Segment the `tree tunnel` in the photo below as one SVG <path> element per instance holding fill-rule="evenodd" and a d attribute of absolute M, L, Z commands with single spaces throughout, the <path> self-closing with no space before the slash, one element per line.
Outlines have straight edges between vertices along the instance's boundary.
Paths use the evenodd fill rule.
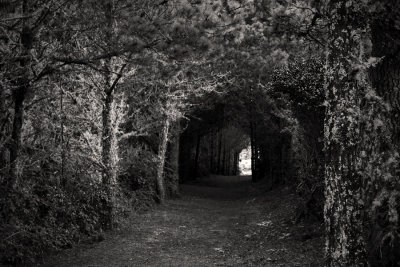
<path fill-rule="evenodd" d="M 253 91 L 254 96 L 247 96 L 237 91 L 230 92 L 222 97 L 208 96 L 206 101 L 210 103 L 205 107 L 201 106 L 190 115 L 190 120 L 184 122 L 184 130 L 180 139 L 180 172 L 181 182 L 212 174 L 232 176 L 240 174 L 239 165 L 239 154 L 245 149 L 250 148 L 252 182 L 266 179 L 271 187 L 288 182 L 293 174 L 293 168 L 291 158 L 291 135 L 283 129 L 288 125 L 284 118 L 280 118 L 276 112 L 276 105 L 270 101 L 265 101 L 268 95 L 262 90 Z"/>
<path fill-rule="evenodd" d="M 91 237 L 113 228 L 126 213 L 157 202 L 161 204 L 179 194 L 179 184 L 210 176 L 228 180 L 240 174 L 241 152 L 249 148 L 252 182 L 246 177 L 248 185 L 269 190 L 287 188 L 299 195 L 297 221 L 308 216 L 325 222 L 325 265 L 330 266 L 400 266 L 400 0 L 337 0 L 333 1 L 271 0 L 224 0 L 56 1 L 0 0 L 0 260 L 14 264 L 40 259 L 45 251 L 64 248 L 81 241 L 80 235 Z"/>
<path fill-rule="evenodd" d="M 323 82 L 320 62 L 314 60 L 302 61 L 301 60 L 270 73 L 268 86 L 261 86 L 256 83 L 226 84 L 217 92 L 212 92 L 203 96 L 195 101 L 194 108 L 185 119 L 180 122 L 179 161 L 179 180 L 183 183 L 214 174 L 226 176 L 240 175 L 240 153 L 248 148 L 251 160 L 251 178 L 254 183 L 260 182 L 270 190 L 283 185 L 293 188 L 305 202 L 299 204 L 299 217 L 308 216 L 322 220 L 324 198 L 323 193 L 324 158 L 323 151 L 323 125 L 325 109 L 323 103 Z"/>

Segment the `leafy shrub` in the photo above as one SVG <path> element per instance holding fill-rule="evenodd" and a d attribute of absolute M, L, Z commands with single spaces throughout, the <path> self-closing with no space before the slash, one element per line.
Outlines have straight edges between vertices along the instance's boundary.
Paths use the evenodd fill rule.
<path fill-rule="evenodd" d="M 293 118 L 285 118 L 290 122 L 288 127 L 284 131 L 290 133 L 292 137 L 291 148 L 292 162 L 296 175 L 296 189 L 299 195 L 304 199 L 299 208 L 297 219 L 305 217 L 315 217 L 321 221 L 323 218 L 323 207 L 324 199 L 323 190 L 324 164 L 323 141 L 323 129 L 325 113 L 324 102 L 323 77 L 323 64 L 318 60 L 312 59 L 307 61 L 294 59 L 287 66 L 275 70 L 272 76 L 269 93 L 274 98 L 286 103 L 291 112 L 283 112 L 283 114 L 292 114 Z"/>
<path fill-rule="evenodd" d="M 60 249 L 71 247 L 73 243 L 79 242 L 84 238 L 96 237 L 101 231 L 101 226 L 99 223 L 99 205 L 104 197 L 103 190 L 96 184 L 80 182 L 79 184 L 73 182 L 69 183 L 67 188 L 63 188 L 45 181 L 43 177 L 38 176 L 34 177 L 26 178 L 24 184 L 19 187 L 10 194 L 8 200 L 1 198 L 1 206 L 4 207 L 6 200 L 11 203 L 9 212 L 12 216 L 9 221 L 4 221 L 5 217 L 3 214 L 2 222 L 0 228 L 0 255 L 2 255 L 1 261 L 15 264 L 19 263 L 34 262 L 50 251 L 56 251 Z"/>

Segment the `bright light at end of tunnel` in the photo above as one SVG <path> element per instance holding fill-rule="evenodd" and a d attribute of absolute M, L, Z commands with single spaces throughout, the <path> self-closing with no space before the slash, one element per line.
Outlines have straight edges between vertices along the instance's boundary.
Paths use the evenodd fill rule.
<path fill-rule="evenodd" d="M 239 167 L 240 175 L 252 175 L 251 166 L 251 148 L 249 145 L 248 147 L 242 150 L 239 155 Z"/>

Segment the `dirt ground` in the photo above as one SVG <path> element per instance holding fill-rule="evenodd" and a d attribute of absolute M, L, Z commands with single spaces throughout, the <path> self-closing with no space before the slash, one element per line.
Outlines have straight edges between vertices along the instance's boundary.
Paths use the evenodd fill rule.
<path fill-rule="evenodd" d="M 105 240 L 99 243 L 78 247 L 64 252 L 48 260 L 43 266 L 71 267 L 76 266 L 190 266 L 323 266 L 323 238 L 321 234 L 321 225 L 316 223 L 293 223 L 296 204 L 298 200 L 295 194 L 284 188 L 266 192 L 257 184 L 253 184 L 248 176 L 229 177 L 213 176 L 189 185 L 182 185 L 182 198 L 175 200 L 168 200 L 166 204 L 146 213 L 133 215 L 129 222 L 129 226 L 115 232 L 107 234 Z"/>

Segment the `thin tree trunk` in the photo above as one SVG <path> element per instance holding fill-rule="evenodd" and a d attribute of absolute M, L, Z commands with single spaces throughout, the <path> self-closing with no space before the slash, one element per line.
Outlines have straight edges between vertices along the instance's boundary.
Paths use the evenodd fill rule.
<path fill-rule="evenodd" d="M 256 155 L 255 148 L 254 131 L 254 125 L 251 121 L 250 126 L 250 132 L 251 150 L 251 164 L 252 176 L 252 180 L 254 183 L 257 179 L 256 168 Z"/>
<path fill-rule="evenodd" d="M 196 149 L 195 153 L 194 170 L 194 177 L 192 178 L 196 178 L 198 175 L 198 168 L 199 160 L 200 148 L 201 136 L 199 135 L 197 135 Z"/>
<path fill-rule="evenodd" d="M 102 159 L 105 169 L 103 173 L 103 184 L 110 186 L 114 185 L 116 182 L 116 172 L 114 156 L 116 141 L 116 137 L 114 132 L 113 117 L 113 99 L 114 97 L 112 92 L 111 94 L 107 96 L 104 102 L 104 105 L 102 113 L 102 123 L 103 127 L 102 136 Z"/>
<path fill-rule="evenodd" d="M 236 152 L 236 156 L 235 159 L 236 157 L 235 170 L 235 175 L 239 175 L 239 166 L 240 156 L 240 152 Z"/>
<path fill-rule="evenodd" d="M 27 88 L 18 88 L 14 93 L 14 115 L 12 129 L 11 137 L 10 156 L 10 168 L 9 172 L 10 174 L 9 187 L 11 190 L 15 187 L 18 182 L 19 168 L 20 168 L 19 157 L 21 152 L 22 142 L 21 138 L 22 134 L 22 129 L 24 117 L 24 110 L 23 105 Z"/>
<path fill-rule="evenodd" d="M 24 119 L 24 107 L 23 107 L 26 94 L 30 88 L 29 87 L 29 68 L 30 62 L 29 51 L 31 50 L 33 43 L 33 33 L 31 28 L 29 27 L 27 19 L 24 18 L 23 20 L 20 38 L 22 50 L 21 56 L 20 65 L 24 72 L 18 82 L 19 87 L 13 90 L 14 112 L 11 135 L 10 156 L 10 163 L 8 187 L 10 191 L 17 185 L 20 165 L 19 160 L 22 144 L 21 135 L 22 137 L 22 130 Z M 22 3 L 22 9 L 23 17 L 27 17 L 28 13 L 28 0 L 24 0 Z"/>
<path fill-rule="evenodd" d="M 280 164 L 281 174 L 281 182 L 286 183 L 286 177 L 285 173 L 286 169 L 286 145 L 283 144 L 281 147 L 281 160 Z"/>
<path fill-rule="evenodd" d="M 66 185 L 66 181 L 64 173 L 65 165 L 65 154 L 64 135 L 64 110 L 63 95 L 64 95 L 61 83 L 60 81 L 60 111 L 61 117 L 60 119 L 61 135 L 61 176 L 60 181 L 61 179 L 61 185 L 64 187 Z"/>
<path fill-rule="evenodd" d="M 104 226 L 108 229 L 112 229 L 114 218 L 114 188 L 116 183 L 117 177 L 117 173 L 115 160 L 116 146 L 116 139 L 113 122 L 113 91 L 111 94 L 106 96 L 102 113 L 102 124 L 103 128 L 102 135 L 102 161 L 104 166 L 103 173 L 102 182 L 105 188 L 107 197 L 108 198 L 105 204 L 105 215 L 103 219 Z"/>
<path fill-rule="evenodd" d="M 224 142 L 222 156 L 223 154 L 222 159 L 222 175 L 226 175 L 226 142 Z"/>
<path fill-rule="evenodd" d="M 170 118 L 167 116 L 164 121 L 164 124 L 162 130 L 158 153 L 158 160 L 157 173 L 156 180 L 158 199 L 161 204 L 165 201 L 165 197 L 166 195 L 165 190 L 164 173 L 164 169 L 166 153 L 167 149 L 168 139 L 170 124 Z"/>
<path fill-rule="evenodd" d="M 107 198 L 104 204 L 104 212 L 102 220 L 103 225 L 108 229 L 113 228 L 114 216 L 114 189 L 117 178 L 117 174 L 115 158 L 116 148 L 116 138 L 114 128 L 114 117 L 113 119 L 114 111 L 114 91 L 115 83 L 112 82 L 112 59 L 106 58 L 103 67 L 104 75 L 104 91 L 105 95 L 103 100 L 102 121 L 102 137 L 101 141 L 102 147 L 102 161 L 104 169 L 103 170 L 102 180 Z M 112 49 L 114 36 L 113 31 L 114 31 L 113 10 L 114 9 L 113 0 L 108 0 L 105 4 L 104 9 L 107 26 L 106 31 L 106 41 L 108 49 Z"/>
<path fill-rule="evenodd" d="M 7 155 L 8 149 L 5 144 L 7 141 L 8 134 L 9 134 L 7 130 L 8 111 L 6 109 L 5 93 L 5 89 L 0 85 L 0 173 L 5 173 L 9 172 L 6 170 L 8 159 Z M 0 70 L 1 72 L 1 67 Z"/>
<path fill-rule="evenodd" d="M 170 166 L 172 170 L 172 172 L 169 183 L 169 192 L 171 197 L 175 197 L 179 196 L 179 158 L 180 142 L 180 138 L 179 129 L 177 129 L 176 133 L 170 143 Z M 178 122 L 178 127 L 175 128 L 179 128 L 179 124 Z"/>
<path fill-rule="evenodd" d="M 272 147 L 273 147 L 271 143 L 269 144 L 268 155 L 269 169 L 269 173 L 268 178 L 270 182 L 270 189 L 272 189 L 274 185 L 273 168 L 273 152 Z"/>
<path fill-rule="evenodd" d="M 235 157 L 235 175 L 239 175 L 239 160 L 240 160 L 239 158 L 240 152 L 236 152 Z"/>
<path fill-rule="evenodd" d="M 233 155 L 233 167 L 232 172 L 233 170 L 233 175 L 237 175 L 237 152 L 235 151 Z"/>
<path fill-rule="evenodd" d="M 218 152 L 217 159 L 217 174 L 220 174 L 221 172 L 221 161 L 222 145 L 222 130 L 220 129 L 218 133 L 218 149 L 217 154 Z"/>
<path fill-rule="evenodd" d="M 214 134 L 213 130 L 210 134 L 211 139 L 210 146 L 210 172 L 213 173 L 214 171 Z"/>
<path fill-rule="evenodd" d="M 232 151 L 228 150 L 228 160 L 227 169 L 227 173 L 228 175 L 232 175 L 231 170 L 231 162 L 232 164 L 231 159 L 231 152 Z"/>

